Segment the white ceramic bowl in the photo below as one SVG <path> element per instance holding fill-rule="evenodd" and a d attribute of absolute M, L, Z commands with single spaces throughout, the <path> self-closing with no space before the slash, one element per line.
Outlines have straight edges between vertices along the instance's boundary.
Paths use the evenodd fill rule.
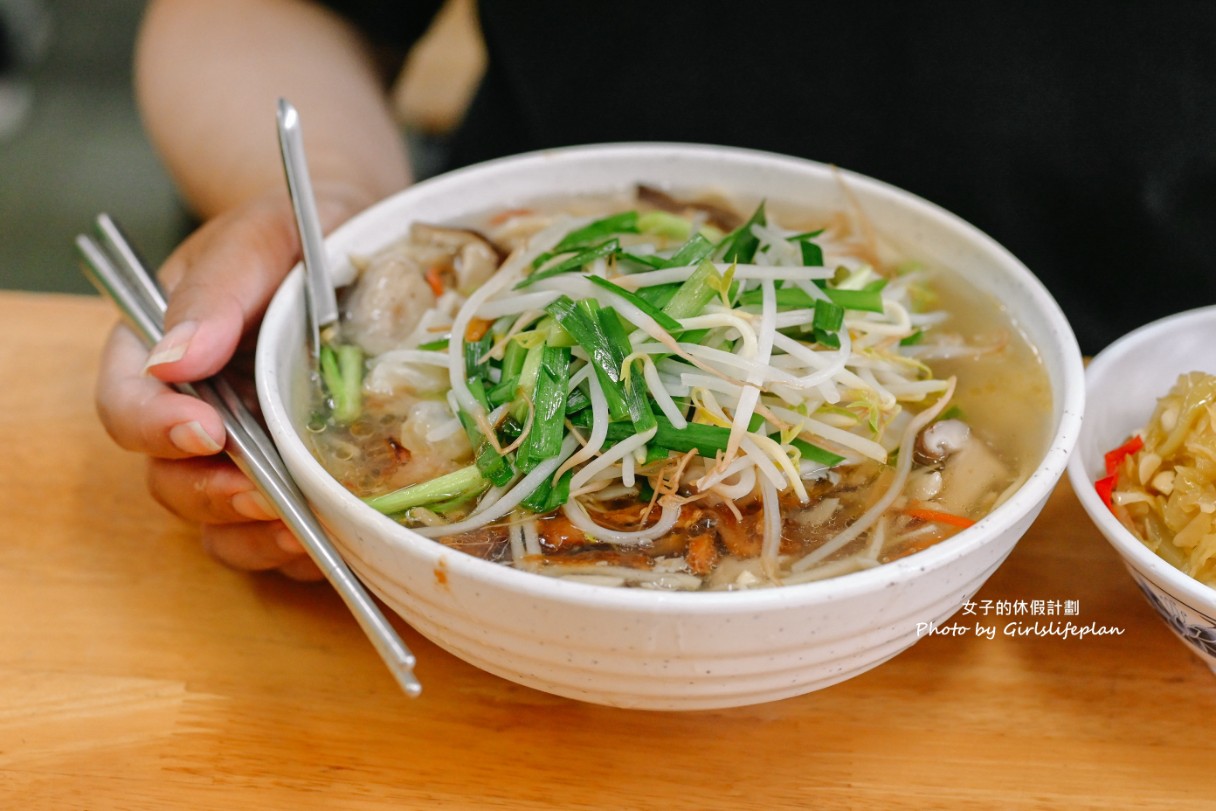
<path fill-rule="evenodd" d="M 1105 475 L 1104 453 L 1120 445 L 1150 419 L 1158 399 L 1170 391 L 1180 374 L 1193 371 L 1216 373 L 1216 305 L 1174 315 L 1145 325 L 1111 344 L 1094 358 L 1086 372 L 1087 404 L 1084 427 L 1067 470 L 1071 483 L 1089 517 L 1119 554 L 1144 596 L 1178 637 L 1216 671 L 1216 591 L 1183 573 L 1156 555 L 1114 517 L 1094 490 L 1094 482 Z"/>
<path fill-rule="evenodd" d="M 675 593 L 610 588 L 546 578 L 466 556 L 419 536 L 368 508 L 327 475 L 296 434 L 301 414 L 304 309 L 299 270 L 285 283 L 266 314 L 257 355 L 257 383 L 266 419 L 289 467 L 331 531 L 345 558 L 366 584 L 418 631 L 455 655 L 494 674 L 555 694 L 614 706 L 659 709 L 700 709 L 752 704 L 805 693 L 849 678 L 881 663 L 918 641 L 918 624 L 943 621 L 969 599 L 1000 564 L 1032 522 L 1061 475 L 1079 429 L 1083 406 L 1083 368 L 1075 338 L 1057 305 L 1031 273 L 999 245 L 960 219 L 912 195 L 873 180 L 815 163 L 752 151 L 690 145 L 636 144 L 559 149 L 490 162 L 421 183 L 377 205 L 336 231 L 327 241 L 327 253 L 340 281 L 352 277 L 347 255 L 366 252 L 399 238 L 415 218 L 435 222 L 555 195 L 624 192 L 640 181 L 689 192 L 712 188 L 746 197 L 843 208 L 842 180 L 881 233 L 923 260 L 963 270 L 973 283 L 1001 300 L 1042 355 L 1054 393 L 1050 446 L 1037 470 L 1014 496 L 978 524 L 937 546 L 881 567 L 823 582 L 747 592 Z"/>

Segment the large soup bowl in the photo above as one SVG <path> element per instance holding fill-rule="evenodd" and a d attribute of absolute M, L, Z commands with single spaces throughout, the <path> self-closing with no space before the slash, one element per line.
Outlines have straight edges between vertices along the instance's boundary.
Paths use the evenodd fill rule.
<path fill-rule="evenodd" d="M 332 535 L 342 555 L 367 586 L 412 627 L 457 657 L 498 676 L 561 696 L 618 707 L 691 710 L 753 704 L 804 694 L 863 673 L 917 642 L 928 623 L 942 622 L 965 603 L 1004 560 L 1034 520 L 1063 471 L 1079 430 L 1084 393 L 1081 357 L 1073 333 L 1056 303 L 1032 274 L 1000 245 L 957 217 L 913 195 L 874 180 L 813 162 L 746 150 L 679 144 L 624 144 L 559 149 L 497 160 L 428 180 L 383 201 L 336 230 L 326 241 L 326 252 L 338 284 L 354 278 L 349 256 L 369 253 L 401 237 L 412 221 L 444 222 L 541 198 L 629 191 L 639 181 L 677 191 L 715 190 L 750 201 L 764 198 L 821 210 L 858 205 L 877 231 L 911 258 L 954 269 L 1000 303 L 1041 355 L 1054 395 L 1048 444 L 1032 474 L 1015 494 L 983 520 L 936 546 L 882 566 L 820 582 L 748 591 L 689 593 L 617 588 L 553 579 L 484 561 L 429 541 L 368 507 L 327 474 L 300 437 L 307 415 L 305 320 L 302 272 L 297 268 L 278 292 L 265 317 L 257 353 L 257 385 L 266 420 L 287 465 Z"/>

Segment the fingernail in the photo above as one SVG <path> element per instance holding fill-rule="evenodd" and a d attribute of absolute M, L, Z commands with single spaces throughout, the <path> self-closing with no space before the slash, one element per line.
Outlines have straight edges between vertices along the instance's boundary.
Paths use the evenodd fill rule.
<path fill-rule="evenodd" d="M 191 340 L 197 330 L 197 323 L 192 321 L 185 321 L 176 325 L 165 334 L 162 339 L 151 351 L 145 365 L 145 371 L 154 366 L 170 363 L 180 360 L 186 354 Z"/>
<path fill-rule="evenodd" d="M 231 499 L 231 504 L 234 510 L 242 516 L 254 520 L 271 520 L 277 517 L 272 507 L 263 494 L 255 490 L 238 492 Z"/>
<path fill-rule="evenodd" d="M 276 534 L 276 543 L 282 551 L 294 554 L 299 554 L 304 552 L 305 550 L 299 540 L 289 530 L 283 529 Z"/>
<path fill-rule="evenodd" d="M 192 421 L 179 424 L 169 430 L 169 438 L 173 445 L 183 452 L 193 455 L 209 455 L 219 452 L 223 448 L 204 429 L 198 421 Z"/>

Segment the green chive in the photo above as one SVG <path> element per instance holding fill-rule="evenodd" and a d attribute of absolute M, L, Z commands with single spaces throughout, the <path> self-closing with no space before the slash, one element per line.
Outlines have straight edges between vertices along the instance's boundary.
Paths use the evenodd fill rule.
<path fill-rule="evenodd" d="M 843 324 L 845 310 L 840 305 L 830 301 L 816 301 L 812 325 L 814 329 L 829 332 L 836 332 Z"/>
<path fill-rule="evenodd" d="M 481 378 L 473 377 L 469 377 L 465 383 L 474 397 L 487 412 L 491 410 L 489 406 L 489 401 Z"/>
<path fill-rule="evenodd" d="M 829 300 L 847 310 L 867 311 L 880 313 L 884 311 L 881 290 L 885 280 L 881 280 L 858 291 L 828 287 L 822 289 Z M 810 308 L 820 300 L 812 297 L 799 288 L 780 288 L 776 292 L 777 306 L 787 308 Z M 762 302 L 761 290 L 756 289 L 744 293 L 740 298 L 739 303 L 745 305 L 756 305 Z"/>
<path fill-rule="evenodd" d="M 683 327 L 679 322 L 641 297 L 601 277 L 595 276 L 587 276 L 588 281 L 624 299 L 650 317 L 666 330 L 670 332 L 679 330 Z"/>
<path fill-rule="evenodd" d="M 639 232 L 639 216 L 637 211 L 626 211 L 597 220 L 566 234 L 553 249 L 554 254 L 582 248 L 615 234 L 633 234 Z"/>
<path fill-rule="evenodd" d="M 568 416 L 575 414 L 589 407 L 591 402 L 590 398 L 582 386 L 580 386 L 569 392 L 567 397 L 566 414 Z"/>
<path fill-rule="evenodd" d="M 545 514 L 551 512 L 564 504 L 569 498 L 570 487 L 573 471 L 567 471 L 560 478 L 555 486 L 551 484 L 551 480 L 547 478 L 527 497 L 521 502 L 522 506 L 538 514 Z"/>
<path fill-rule="evenodd" d="M 779 308 L 793 309 L 812 308 L 817 300 L 798 288 L 792 287 L 788 288 L 779 288 L 775 291 L 776 295 L 776 303 Z M 762 289 L 757 288 L 744 293 L 739 299 L 740 305 L 758 305 L 763 303 Z"/>
<path fill-rule="evenodd" d="M 662 269 L 668 266 L 666 260 L 659 256 L 655 255 L 638 255 L 625 251 L 621 251 L 618 255 L 618 259 L 637 264 L 652 270 Z"/>
<path fill-rule="evenodd" d="M 730 430 L 726 428 L 690 422 L 684 429 L 677 428 L 664 417 L 660 415 L 653 415 L 656 428 L 655 436 L 650 441 L 650 446 L 683 453 L 695 449 L 703 456 L 711 458 L 718 452 L 726 449 L 730 434 Z M 607 440 L 611 442 L 618 442 L 635 435 L 637 431 L 632 424 L 625 422 L 613 422 L 608 425 Z"/>
<path fill-rule="evenodd" d="M 515 285 L 515 289 L 521 289 L 543 279 L 579 270 L 596 259 L 616 255 L 620 250 L 620 243 L 618 239 L 612 238 L 604 242 L 581 251 L 574 256 L 555 265 L 536 272 Z"/>
<path fill-rule="evenodd" d="M 577 304 L 567 296 L 562 295 L 545 309 L 557 322 L 587 353 L 595 373 L 600 381 L 609 405 L 609 412 L 613 419 L 620 419 L 626 416 L 627 411 L 621 388 L 621 359 L 616 354 L 598 319 L 587 313 L 598 305 L 586 298 Z"/>
<path fill-rule="evenodd" d="M 690 239 L 671 257 L 663 263 L 665 267 L 681 267 L 695 265 L 711 255 L 715 247 L 702 233 L 697 233 Z"/>
<path fill-rule="evenodd" d="M 647 451 L 644 464 L 651 464 L 655 462 L 664 460 L 669 457 L 670 451 L 666 448 L 656 445 L 652 442 L 647 444 Z"/>
<path fill-rule="evenodd" d="M 820 329 L 813 329 L 812 332 L 813 339 L 818 343 L 828 348 L 837 349 L 841 348 L 841 342 L 837 332 L 831 332 Z"/>
<path fill-rule="evenodd" d="M 322 348 L 320 358 L 320 369 L 323 381 L 332 399 L 334 420 L 341 424 L 350 423 L 358 417 L 362 410 L 363 352 L 359 346 L 351 344 L 343 344 L 336 347 L 326 344 Z"/>
<path fill-rule="evenodd" d="M 759 246 L 759 240 L 752 231 L 752 225 L 766 225 L 765 204 L 762 200 L 750 219 L 737 229 L 726 236 L 719 245 L 719 249 L 724 249 L 722 255 L 723 261 L 747 264 L 753 261 Z"/>
<path fill-rule="evenodd" d="M 718 293 L 721 282 L 721 276 L 714 263 L 708 260 L 703 260 L 682 284 L 662 311 L 674 319 L 684 319 L 700 314 L 704 308 Z"/>
<path fill-rule="evenodd" d="M 466 372 L 466 376 L 479 378 L 485 377 L 488 372 L 489 366 L 486 356 L 493 344 L 493 335 L 487 331 L 478 341 L 465 341 L 464 346 L 464 352 Z"/>
<path fill-rule="evenodd" d="M 457 415 L 474 451 L 476 466 L 483 476 L 495 485 L 502 486 L 508 483 L 514 476 L 514 470 L 509 459 L 501 454 L 484 436 L 470 415 L 459 409 Z M 470 378 L 467 382 L 468 388 L 484 409 L 490 410 L 489 398 L 479 378 Z"/>
<path fill-rule="evenodd" d="M 877 289 L 845 290 L 830 287 L 824 289 L 825 294 L 835 303 L 848 310 L 868 311 L 879 313 L 885 312 L 881 292 L 881 287 Z"/>
<path fill-rule="evenodd" d="M 833 467 L 844 461 L 845 457 L 841 456 L 816 445 L 800 439 L 793 439 L 789 444 L 793 447 L 798 449 L 803 459 L 819 463 L 829 467 Z"/>
<path fill-rule="evenodd" d="M 824 265 L 824 259 L 821 247 L 812 240 L 822 234 L 823 229 L 787 237 L 787 241 L 799 244 L 801 252 L 802 264 L 809 267 L 820 267 Z"/>
<path fill-rule="evenodd" d="M 824 265 L 824 257 L 821 247 L 817 244 L 808 240 L 800 243 L 801 256 L 803 265 L 810 267 L 819 267 Z"/>
<path fill-rule="evenodd" d="M 643 299 L 657 309 L 662 309 L 667 305 L 682 285 L 678 282 L 640 288 L 636 293 L 638 297 Z"/>
<path fill-rule="evenodd" d="M 621 372 L 623 397 L 630 418 L 638 432 L 648 430 L 654 426 L 654 416 L 647 399 L 647 387 L 640 373 L 631 375 L 628 381 L 624 381 L 624 360 L 632 351 L 627 332 L 617 312 L 609 306 L 599 311 L 599 323 L 612 348 Z"/>
<path fill-rule="evenodd" d="M 451 499 L 445 501 L 430 503 L 426 508 L 432 512 L 443 515 L 462 507 L 470 502 L 480 498 L 489 487 L 490 482 L 486 482 L 482 488 L 469 491 L 461 494 Z M 405 513 L 408 519 L 411 512 L 407 510 Z"/>
<path fill-rule="evenodd" d="M 643 213 L 636 218 L 637 230 L 642 233 L 660 236 L 671 239 L 688 240 L 693 225 L 688 219 L 669 212 L 658 210 L 654 210 Z"/>
<path fill-rule="evenodd" d="M 516 375 L 508 377 L 504 377 L 499 384 L 489 389 L 487 393 L 488 401 L 491 407 L 490 410 L 510 401 L 515 397 L 519 382 L 519 376 Z"/>
<path fill-rule="evenodd" d="M 504 357 L 501 365 L 502 379 L 509 377 L 517 377 L 522 370 L 528 351 L 526 347 L 519 341 L 513 339 L 508 342 L 504 351 Z"/>
<path fill-rule="evenodd" d="M 512 416 L 518 420 L 524 419 L 528 409 L 527 401 L 533 398 L 539 375 L 545 348 L 545 344 L 539 344 L 528 350 L 513 392 L 515 403 L 511 409 Z"/>
<path fill-rule="evenodd" d="M 541 462 L 558 455 L 565 432 L 564 420 L 566 411 L 571 353 L 570 348 L 544 346 L 533 398 L 533 414 L 530 432 L 520 447 L 516 457 L 516 467 L 523 472 L 528 472 Z"/>
<path fill-rule="evenodd" d="M 390 514 L 399 513 L 411 508 L 435 503 L 444 502 L 463 497 L 485 487 L 486 481 L 475 464 L 428 481 L 411 485 L 389 493 L 364 499 L 367 504 L 381 513 Z"/>

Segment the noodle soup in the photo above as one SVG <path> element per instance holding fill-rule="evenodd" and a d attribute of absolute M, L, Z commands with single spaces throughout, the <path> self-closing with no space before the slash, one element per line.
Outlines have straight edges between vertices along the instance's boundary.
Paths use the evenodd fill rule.
<path fill-rule="evenodd" d="M 598 584 L 684 590 L 758 588 L 821 579 L 876 566 L 931 546 L 977 522 L 1017 489 L 1042 456 L 1050 426 L 1051 391 L 1038 358 L 996 300 L 972 290 L 957 271 L 919 265 L 877 241 L 850 212 L 811 215 L 770 203 L 681 200 L 643 186 L 633 198 L 550 201 L 453 224 L 415 224 L 402 241 L 373 256 L 356 258 L 360 276 L 345 293 L 343 323 L 328 340 L 310 422 L 314 453 L 331 474 L 367 503 L 442 544 L 522 570 Z"/>

